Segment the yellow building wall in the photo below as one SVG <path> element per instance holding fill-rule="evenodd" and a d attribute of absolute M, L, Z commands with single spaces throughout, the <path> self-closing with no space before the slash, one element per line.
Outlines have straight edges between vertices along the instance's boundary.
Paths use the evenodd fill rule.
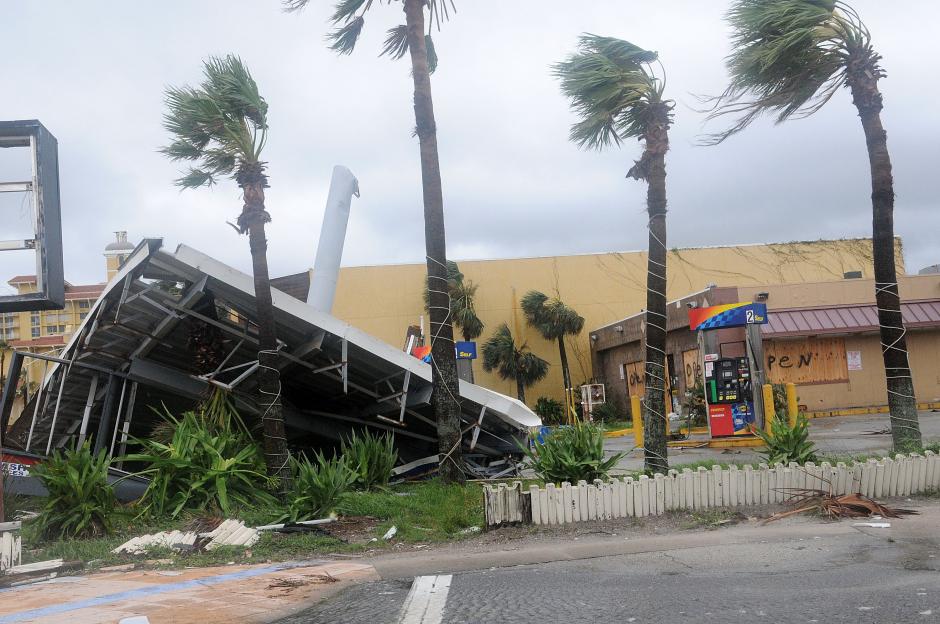
<path fill-rule="evenodd" d="M 560 298 L 585 318 L 585 331 L 567 342 L 572 379 L 576 385 L 591 378 L 589 332 L 645 309 L 647 259 L 645 251 L 548 257 L 458 262 L 466 278 L 479 285 L 475 302 L 478 314 L 487 327 L 477 342 L 483 343 L 501 322 L 507 322 L 515 333 L 518 326 L 531 349 L 552 364 L 547 378 L 525 392 L 531 406 L 540 395 L 563 399 L 563 388 L 557 344 L 550 344 L 526 326 L 517 302 L 532 289 Z M 721 286 L 752 286 L 842 280 L 844 272 L 857 270 L 872 278 L 871 240 L 853 240 L 804 242 L 672 250 L 667 257 L 668 299 L 675 299 L 713 284 Z M 333 314 L 361 329 L 396 346 L 403 345 L 406 329 L 424 315 L 422 294 L 426 270 L 424 264 L 348 267 L 341 269 Z M 479 359 L 473 364 L 477 383 L 515 397 L 515 384 L 483 372 Z"/>

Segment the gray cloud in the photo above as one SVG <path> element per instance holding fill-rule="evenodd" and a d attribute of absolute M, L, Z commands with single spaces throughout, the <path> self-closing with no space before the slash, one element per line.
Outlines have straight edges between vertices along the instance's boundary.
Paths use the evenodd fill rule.
<path fill-rule="evenodd" d="M 103 274 L 100 252 L 115 229 L 128 229 L 132 238 L 163 235 L 169 245 L 184 242 L 249 271 L 248 244 L 225 225 L 241 208 L 234 184 L 181 193 L 170 184 L 177 170 L 155 151 L 167 138 L 160 125 L 164 85 L 198 82 L 201 60 L 211 54 L 237 53 L 247 61 L 270 104 L 271 138 L 266 156 L 272 172 L 268 203 L 274 219 L 269 232 L 272 273 L 302 271 L 312 263 L 331 165 L 343 162 L 359 176 L 364 196 L 353 207 L 345 264 L 421 261 L 423 257 L 420 178 L 407 64 L 377 57 L 386 28 L 402 20 L 395 7 L 377 7 L 358 50 L 352 57 L 337 57 L 324 47 L 328 1 L 299 15 L 283 15 L 276 0 L 170 0 L 144 3 L 7 0 L 0 69 L 7 85 L 0 118 L 39 118 L 59 137 L 67 267 L 71 281 L 98 281 Z M 623 37 L 660 52 L 668 73 L 668 93 L 679 102 L 668 162 L 670 247 L 870 235 L 868 172 L 861 129 L 847 93 L 840 93 L 817 117 L 776 127 L 766 121 L 715 149 L 695 146 L 703 121 L 691 94 L 720 92 L 725 80 L 726 31 L 720 17 L 725 3 L 678 0 L 660 3 L 465 0 L 456 17 L 435 37 L 442 64 L 433 81 L 440 140 L 450 255 L 459 258 L 557 254 L 645 248 L 645 187 L 624 177 L 639 148 L 631 144 L 601 153 L 582 152 L 566 140 L 572 116 L 548 68 L 573 49 L 578 34 L 587 31 Z M 932 109 L 940 88 L 924 78 L 939 9 L 925 0 L 907 2 L 903 13 L 875 0 L 853 2 L 868 22 L 890 76 L 882 83 L 886 100 L 885 118 L 897 181 L 896 231 L 904 238 L 909 270 L 940 261 L 940 211 L 936 210 L 940 117 Z"/>

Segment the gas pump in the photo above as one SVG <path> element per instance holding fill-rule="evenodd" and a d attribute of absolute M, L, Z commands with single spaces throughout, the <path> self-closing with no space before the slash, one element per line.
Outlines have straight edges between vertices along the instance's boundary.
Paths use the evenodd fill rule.
<path fill-rule="evenodd" d="M 746 357 L 720 358 L 711 362 L 705 362 L 704 369 L 705 389 L 709 426 L 712 437 L 721 437 L 746 434 L 750 433 L 751 426 L 758 426 L 755 420 L 755 413 L 750 366 Z"/>
<path fill-rule="evenodd" d="M 763 354 L 759 325 L 767 323 L 766 304 L 742 302 L 689 310 L 690 328 L 698 331 L 700 353 L 703 361 L 702 369 L 710 435 L 714 438 L 750 435 L 753 428 L 762 428 L 764 411 L 760 389 L 763 382 Z M 744 344 L 744 356 L 723 357 L 721 353 L 723 343 Z"/>

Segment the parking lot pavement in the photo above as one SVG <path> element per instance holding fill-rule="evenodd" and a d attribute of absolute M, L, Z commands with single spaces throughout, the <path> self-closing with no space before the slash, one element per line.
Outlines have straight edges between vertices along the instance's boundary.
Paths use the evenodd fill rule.
<path fill-rule="evenodd" d="M 888 414 L 868 414 L 870 415 L 820 418 L 809 420 L 811 437 L 816 443 L 820 453 L 828 455 L 850 456 L 890 451 L 892 446 Z M 718 449 L 701 448 L 693 449 L 683 449 L 669 448 L 669 464 L 682 464 L 708 460 L 723 462 L 755 462 L 760 460 L 759 449 L 750 448 Z M 629 452 L 617 465 L 617 470 L 627 472 L 643 469 L 643 459 L 641 451 L 633 451 L 634 444 L 632 435 L 627 437 L 610 438 L 605 441 L 605 450 L 611 453 L 622 451 Z M 922 435 L 925 442 L 940 440 L 940 411 L 919 412 Z"/>

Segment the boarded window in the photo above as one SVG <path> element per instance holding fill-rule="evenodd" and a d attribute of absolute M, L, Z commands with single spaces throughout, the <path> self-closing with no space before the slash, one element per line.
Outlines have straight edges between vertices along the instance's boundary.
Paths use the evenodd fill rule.
<path fill-rule="evenodd" d="M 625 365 L 627 387 L 629 396 L 637 396 L 642 398 L 645 394 L 645 365 L 642 360 L 637 362 L 629 363 Z"/>
<path fill-rule="evenodd" d="M 691 349 L 683 352 L 683 358 L 685 381 L 685 389 L 689 391 L 694 388 L 696 383 L 702 382 L 702 369 L 699 360 L 699 349 Z"/>
<path fill-rule="evenodd" d="M 848 371 L 844 338 L 809 338 L 805 340 L 768 342 L 764 346 L 768 378 L 773 383 L 786 383 L 791 382 L 797 384 L 835 383 L 848 381 Z"/>

